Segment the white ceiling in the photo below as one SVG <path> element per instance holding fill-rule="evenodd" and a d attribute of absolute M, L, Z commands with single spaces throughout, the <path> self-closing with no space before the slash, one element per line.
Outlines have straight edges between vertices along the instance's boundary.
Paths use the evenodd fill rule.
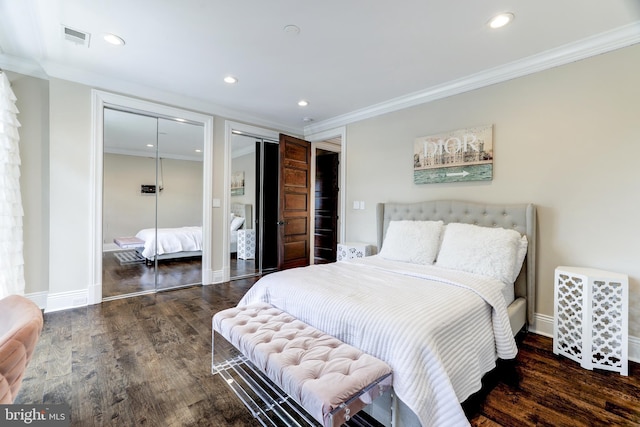
<path fill-rule="evenodd" d="M 490 0 L 406 0 L 399 2 L 376 0 L 244 0 L 240 1 L 204 0 L 120 0 L 98 1 L 74 0 L 0 0 L 0 67 L 25 74 L 66 79 L 112 91 L 121 92 L 286 131 L 303 134 L 503 80 L 640 42 L 640 0 L 546 0 L 526 1 Z M 75 45 L 62 38 L 62 25 L 91 34 L 89 47 Z M 512 24 L 500 30 L 489 30 L 485 23 L 492 15 L 506 10 L 516 14 Z M 125 39 L 125 47 L 113 47 L 101 39 L 109 31 Z M 232 86 L 221 81 L 227 73 L 236 76 L 240 82 Z M 293 23 L 301 29 L 298 35 L 282 30 Z M 305 109 L 296 105 L 300 98 L 310 102 Z"/>

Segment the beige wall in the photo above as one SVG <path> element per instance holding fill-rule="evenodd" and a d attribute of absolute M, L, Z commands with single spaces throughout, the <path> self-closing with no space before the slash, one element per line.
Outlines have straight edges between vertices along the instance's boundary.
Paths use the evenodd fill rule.
<path fill-rule="evenodd" d="M 640 177 L 637 172 L 640 159 L 640 79 L 640 45 L 628 48 L 445 99 L 349 125 L 347 131 L 347 207 L 355 200 L 365 200 L 366 210 L 347 210 L 347 240 L 375 242 L 375 203 L 389 201 L 402 202 L 445 198 L 504 203 L 532 202 L 538 206 L 538 276 L 537 313 L 553 316 L 553 275 L 555 266 L 564 265 L 592 267 L 628 274 L 630 279 L 630 335 L 640 336 L 640 260 L 638 218 L 640 214 Z M 417 137 L 482 124 L 494 124 L 494 180 L 488 183 L 414 185 L 412 172 L 413 141 Z"/>
<path fill-rule="evenodd" d="M 141 184 L 155 184 L 156 170 L 156 162 L 155 158 L 114 154 L 105 154 L 103 158 L 104 175 L 103 188 L 103 243 L 112 244 L 114 237 L 133 236 L 141 229 L 154 227 L 156 216 L 156 195 L 141 194 Z M 202 162 L 163 158 L 163 189 L 158 196 L 158 227 L 202 226 L 203 166 Z"/>
<path fill-rule="evenodd" d="M 253 211 L 255 214 L 255 206 L 253 206 L 255 202 L 256 188 L 256 156 L 255 151 L 252 153 L 240 156 L 232 159 L 232 173 L 237 172 L 244 172 L 245 184 L 245 191 L 243 196 L 231 196 L 231 203 L 236 203 L 251 204 L 253 207 Z M 247 228 L 252 228 L 252 226 L 248 224 Z"/>
<path fill-rule="evenodd" d="M 92 256 L 92 250 L 90 241 L 92 222 L 90 200 L 91 189 L 90 178 L 92 161 L 91 150 L 91 89 L 85 86 L 53 78 L 49 80 L 50 92 L 50 161 L 49 166 L 50 210 L 49 223 L 50 231 L 49 254 L 49 292 L 53 294 L 87 289 L 92 280 L 90 268 Z"/>
<path fill-rule="evenodd" d="M 16 106 L 20 112 L 18 118 L 21 124 L 20 130 L 21 176 L 20 181 L 24 213 L 23 222 L 23 236 L 24 242 L 23 251 L 25 266 L 25 293 L 48 292 L 49 273 L 48 264 L 49 250 L 48 246 L 49 226 L 48 220 L 49 204 L 48 184 L 49 172 L 49 81 L 7 72 L 17 99 Z"/>

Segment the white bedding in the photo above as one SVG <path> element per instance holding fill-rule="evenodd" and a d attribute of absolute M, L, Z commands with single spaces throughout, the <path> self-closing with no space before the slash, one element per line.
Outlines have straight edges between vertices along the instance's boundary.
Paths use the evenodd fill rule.
<path fill-rule="evenodd" d="M 140 230 L 136 235 L 137 238 L 141 239 L 145 242 L 142 254 L 146 259 L 152 259 L 157 255 L 180 252 L 191 251 L 202 251 L 202 227 L 188 226 L 190 227 L 168 228 L 157 228 L 157 252 L 156 249 L 156 229 L 152 228 Z"/>
<path fill-rule="evenodd" d="M 231 230 L 230 233 L 230 252 L 232 253 L 236 253 L 237 251 L 238 231 L 236 230 Z"/>
<path fill-rule="evenodd" d="M 390 364 L 393 369 L 393 385 L 396 395 L 415 412 L 423 426 L 467 425 L 468 421 L 459 403 L 480 389 L 483 374 L 494 368 L 496 358 L 509 359 L 515 357 L 517 350 L 510 326 L 502 289 L 504 285 L 496 280 L 468 273 L 428 266 L 386 260 L 378 256 L 356 260 L 287 270 L 265 276 L 256 283 L 241 300 L 239 306 L 261 301 L 270 303 L 309 324 Z"/>

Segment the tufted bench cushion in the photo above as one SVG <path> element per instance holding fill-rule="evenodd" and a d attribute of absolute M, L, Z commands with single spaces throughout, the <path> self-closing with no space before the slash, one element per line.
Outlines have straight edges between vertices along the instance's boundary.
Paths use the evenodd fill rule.
<path fill-rule="evenodd" d="M 266 303 L 257 303 L 249 305 L 231 308 L 217 313 L 213 318 L 213 329 L 226 339 L 309 413 L 313 417 L 324 425 L 333 425 L 330 414 L 362 390 L 384 378 L 384 385 L 389 388 L 391 381 L 391 368 L 386 363 L 308 325 L 290 315 Z"/>

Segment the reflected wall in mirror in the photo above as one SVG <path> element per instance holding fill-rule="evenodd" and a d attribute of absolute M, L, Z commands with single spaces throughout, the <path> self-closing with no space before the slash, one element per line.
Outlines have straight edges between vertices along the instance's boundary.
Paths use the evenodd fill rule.
<path fill-rule="evenodd" d="M 190 123 L 107 108 L 104 112 L 103 205 L 103 299 L 118 297 L 201 283 L 203 188 L 203 127 Z"/>

